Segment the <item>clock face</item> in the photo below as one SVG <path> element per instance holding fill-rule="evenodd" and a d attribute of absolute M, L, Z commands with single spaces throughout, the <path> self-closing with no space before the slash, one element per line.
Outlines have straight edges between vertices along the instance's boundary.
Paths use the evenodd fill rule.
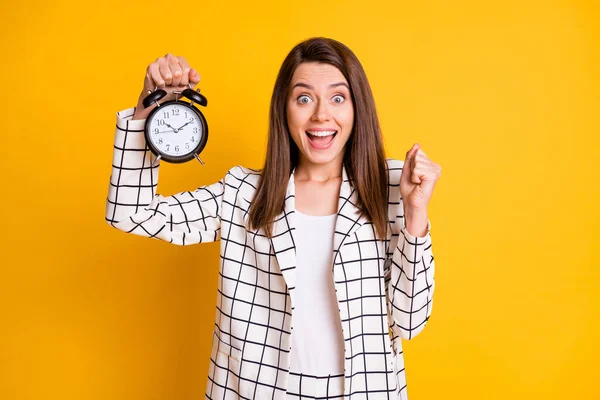
<path fill-rule="evenodd" d="M 188 155 L 194 151 L 201 141 L 204 135 L 202 122 L 196 112 L 180 103 L 162 105 L 152 116 L 148 128 L 148 137 L 156 149 L 160 152 L 166 155 L 175 157 Z"/>

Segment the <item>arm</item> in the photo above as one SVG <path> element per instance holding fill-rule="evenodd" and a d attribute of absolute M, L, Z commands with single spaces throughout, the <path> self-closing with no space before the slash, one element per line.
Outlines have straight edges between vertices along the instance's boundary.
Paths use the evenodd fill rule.
<path fill-rule="evenodd" d="M 147 147 L 144 136 L 145 119 L 131 120 L 136 108 L 130 108 L 117 113 L 117 123 L 114 144 L 113 162 L 106 206 L 106 223 L 125 232 L 158 239 L 181 245 L 215 241 L 219 239 L 221 221 L 220 216 L 222 199 L 225 186 L 225 178 L 216 183 L 166 197 L 156 193 L 158 178 L 159 163 L 152 167 L 155 157 Z"/>
<path fill-rule="evenodd" d="M 391 271 L 388 289 L 390 307 L 393 320 L 392 330 L 404 339 L 412 339 L 423 330 L 431 314 L 434 289 L 435 285 L 434 278 L 434 260 L 432 249 L 430 230 L 431 224 L 427 219 L 426 235 L 417 237 L 410 234 L 406 226 L 405 215 L 401 215 L 397 221 L 401 227 L 398 239 L 394 250 L 392 254 L 390 267 Z M 401 200 L 400 209 L 403 209 Z"/>
<path fill-rule="evenodd" d="M 430 223 L 427 217 L 427 207 L 433 193 L 434 187 L 441 174 L 441 166 L 433 162 L 421 149 L 419 144 L 415 143 L 406 155 L 405 161 L 393 163 L 394 177 L 390 177 L 391 190 L 390 199 L 400 198 L 398 205 L 398 213 L 391 214 L 396 216 L 394 224 L 398 233 L 397 241 L 393 243 L 394 247 L 391 258 L 388 262 L 390 279 L 387 287 L 390 312 L 392 319 L 391 328 L 396 334 L 404 339 L 411 339 L 423 330 L 431 314 L 434 289 L 434 259 L 431 246 Z M 399 179 L 397 170 L 401 171 Z"/>

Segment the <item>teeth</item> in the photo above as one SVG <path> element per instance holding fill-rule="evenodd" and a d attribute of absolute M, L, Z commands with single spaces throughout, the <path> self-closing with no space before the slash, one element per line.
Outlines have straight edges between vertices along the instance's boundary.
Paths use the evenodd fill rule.
<path fill-rule="evenodd" d="M 334 134 L 337 132 L 335 131 L 317 131 L 311 132 L 313 131 L 306 131 L 311 135 L 321 137 L 329 136 Z"/>

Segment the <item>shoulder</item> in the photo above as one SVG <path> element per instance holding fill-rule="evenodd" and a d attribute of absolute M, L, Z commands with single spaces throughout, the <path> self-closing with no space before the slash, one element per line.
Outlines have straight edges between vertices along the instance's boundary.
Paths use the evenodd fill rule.
<path fill-rule="evenodd" d="M 224 181 L 227 186 L 233 189 L 242 190 L 247 190 L 254 191 L 256 188 L 262 171 L 238 165 L 228 170 L 225 176 Z"/>
<path fill-rule="evenodd" d="M 391 186 L 398 186 L 399 184 L 404 162 L 403 160 L 388 158 L 386 160 L 386 167 L 388 175 L 388 184 Z"/>

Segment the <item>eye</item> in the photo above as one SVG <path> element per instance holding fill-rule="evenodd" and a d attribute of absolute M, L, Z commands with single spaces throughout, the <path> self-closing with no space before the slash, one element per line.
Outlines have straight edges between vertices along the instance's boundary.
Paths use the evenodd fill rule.
<path fill-rule="evenodd" d="M 307 104 L 311 101 L 312 101 L 309 96 L 305 95 L 302 95 L 297 98 L 297 99 L 299 103 L 303 104 Z"/>
<path fill-rule="evenodd" d="M 344 102 L 345 101 L 345 97 L 341 95 L 337 95 L 333 97 L 334 104 L 335 103 L 340 104 Z"/>

